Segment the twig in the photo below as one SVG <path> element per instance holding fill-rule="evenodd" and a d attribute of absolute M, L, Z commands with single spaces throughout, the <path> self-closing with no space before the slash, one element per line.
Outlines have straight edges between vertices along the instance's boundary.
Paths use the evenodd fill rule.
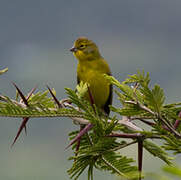
<path fill-rule="evenodd" d="M 114 137 L 127 138 L 135 139 L 139 137 L 143 137 L 143 135 L 139 133 L 112 133 L 114 134 L 106 135 L 106 137 Z"/>
<path fill-rule="evenodd" d="M 124 116 L 123 116 L 121 120 L 118 121 L 118 124 L 123 125 L 132 130 L 137 131 L 142 131 L 142 129 L 131 122 L 131 121 L 128 117 Z M 82 117 L 71 117 L 71 115 L 68 115 L 64 117 L 68 117 L 71 118 L 71 119 L 79 124 L 85 124 L 85 125 L 89 123 L 89 120 L 86 119 Z M 64 99 L 60 101 L 61 105 L 65 108 L 68 107 L 72 108 L 76 110 L 78 110 L 78 108 L 73 106 L 73 105 L 70 104 L 68 99 Z M 25 109 L 27 108 L 25 104 L 14 100 L 12 99 L 10 99 L 11 102 L 20 107 Z M 4 96 L 0 95 L 0 100 L 6 102 L 8 102 L 7 98 Z M 55 113 L 54 115 L 48 116 L 48 115 L 43 117 L 57 117 L 57 116 Z M 50 111 L 55 111 L 58 109 L 54 108 L 49 108 Z M 41 109 L 37 107 L 36 109 L 41 112 L 42 111 Z M 32 116 L 34 117 L 30 117 L 33 118 L 37 117 L 37 116 Z M 108 120 L 108 122 L 110 122 L 113 120 Z M 17 116 L 12 116 L 15 117 Z M 38 116 L 38 118 L 39 117 L 41 116 Z"/>
<path fill-rule="evenodd" d="M 133 122 L 132 123 L 130 117 L 126 116 L 122 116 L 122 120 L 119 120 L 118 123 L 119 124 L 126 126 L 128 129 L 136 131 L 143 131 L 140 127 L 136 126 Z M 109 123 L 109 120 L 108 121 Z"/>
<path fill-rule="evenodd" d="M 146 111 L 155 116 L 157 116 L 157 114 L 145 106 L 139 103 L 140 102 L 130 101 L 125 101 L 125 103 L 137 105 L 142 109 Z"/>
<path fill-rule="evenodd" d="M 152 110 L 147 107 L 143 105 L 138 102 L 132 101 L 125 101 L 125 103 L 137 105 L 142 109 L 148 112 L 156 117 L 161 121 L 162 121 L 164 125 L 166 125 L 167 128 L 176 136 L 180 138 L 181 138 L 181 134 L 177 132 L 171 123 L 170 123 L 165 119 L 156 113 L 152 111 Z"/>
<path fill-rule="evenodd" d="M 148 125 L 153 127 L 155 124 L 155 123 L 144 120 L 146 119 L 136 118 L 139 120 Z"/>
<path fill-rule="evenodd" d="M 131 145 L 136 143 L 138 141 L 136 140 L 131 141 L 133 142 L 122 144 L 120 145 L 115 148 L 114 148 L 109 151 L 116 151 Z"/>

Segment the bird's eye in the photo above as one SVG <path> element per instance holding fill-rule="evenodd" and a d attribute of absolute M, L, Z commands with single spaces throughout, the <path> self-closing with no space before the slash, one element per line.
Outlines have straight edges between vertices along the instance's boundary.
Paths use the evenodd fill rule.
<path fill-rule="evenodd" d="M 81 43 L 80 48 L 84 48 L 86 46 L 82 44 Z"/>

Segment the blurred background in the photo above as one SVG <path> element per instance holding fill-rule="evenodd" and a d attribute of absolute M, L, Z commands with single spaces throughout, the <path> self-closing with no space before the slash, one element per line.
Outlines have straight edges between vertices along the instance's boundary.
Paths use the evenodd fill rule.
<path fill-rule="evenodd" d="M 74 40 L 81 36 L 86 36 L 96 42 L 100 49 L 101 53 L 110 65 L 113 75 L 121 82 L 130 74 L 136 73 L 137 69 L 143 69 L 150 73 L 152 84 L 158 83 L 165 91 L 167 103 L 176 102 L 180 101 L 181 84 L 180 76 L 181 78 L 181 40 L 180 36 L 181 30 L 181 1 L 177 0 L 153 0 L 149 1 L 141 0 L 137 1 L 125 0 L 114 0 L 110 1 L 100 0 L 93 0 L 89 1 L 83 0 L 33 0 L 29 1 L 21 0 L 0 0 L 0 69 L 8 67 L 9 71 L 0 77 L 0 93 L 15 98 L 15 89 L 11 82 L 15 82 L 22 90 L 24 93 L 28 93 L 32 88 L 38 85 L 38 90 L 44 91 L 47 84 L 52 87 L 57 91 L 57 97 L 61 99 L 66 97 L 64 87 L 76 88 L 76 69 L 77 61 L 69 51 L 73 44 Z M 45 180 L 70 179 L 66 172 L 71 166 L 71 162 L 66 159 L 72 154 L 71 149 L 65 150 L 66 145 L 68 145 L 68 133 L 75 129 L 79 129 L 68 118 L 36 119 L 31 119 L 28 123 L 28 135 L 22 134 L 12 149 L 10 147 L 20 125 L 22 119 L 6 118 L 0 118 L 0 179 L 7 180 Z M 163 164 L 157 158 L 149 156 L 144 151 L 144 171 L 160 173 L 160 169 Z M 116 179 L 117 177 L 104 172 L 96 172 L 95 179 L 104 180 Z M 137 158 L 136 145 L 126 150 L 128 155 Z M 87 179 L 85 174 L 79 178 L 82 180 Z M 176 158 L 178 165 L 181 159 L 178 155 Z M 113 105 L 118 105 L 116 99 Z"/>

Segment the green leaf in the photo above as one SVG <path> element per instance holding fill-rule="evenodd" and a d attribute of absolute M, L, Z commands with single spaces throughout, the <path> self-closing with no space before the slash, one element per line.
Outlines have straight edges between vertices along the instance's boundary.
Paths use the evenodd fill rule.
<path fill-rule="evenodd" d="M 159 112 L 160 112 L 165 100 L 164 92 L 162 88 L 161 89 L 159 85 L 155 85 L 153 89 L 152 88 L 153 100 L 152 102 L 154 103 L 152 104 L 156 111 Z"/>
<path fill-rule="evenodd" d="M 142 72 L 138 70 L 137 73 L 138 74 L 128 75 L 129 79 L 128 77 L 125 81 L 122 82 L 126 84 L 129 83 L 138 83 L 142 85 L 143 86 L 148 86 L 148 85 L 150 81 L 149 73 L 148 72 L 145 76 L 144 69 Z"/>
<path fill-rule="evenodd" d="M 131 105 L 127 106 L 123 108 L 118 108 L 111 106 L 110 105 L 110 109 L 114 112 L 118 113 L 123 116 L 133 116 L 140 115 L 144 115 L 145 111 L 142 110 L 138 107 L 140 106 L 134 105 Z"/>
<path fill-rule="evenodd" d="M 154 156 L 159 158 L 169 165 L 170 165 L 173 163 L 170 161 L 174 159 L 170 157 L 169 157 L 167 153 L 159 146 L 150 141 L 147 140 L 146 139 L 143 143 L 144 148 Z"/>
<path fill-rule="evenodd" d="M 29 100 L 29 107 L 24 106 L 24 107 L 17 104 L 20 102 L 13 101 L 9 98 L 4 96 L 3 98 L 0 98 L 4 101 L 0 101 L 0 116 L 5 117 L 33 117 L 31 118 L 38 117 L 84 117 L 82 113 L 74 109 L 57 108 L 54 103 L 52 99 L 46 96 L 47 94 L 47 92 L 42 93 L 38 92 L 38 93 L 32 96 Z"/>
<path fill-rule="evenodd" d="M 118 87 L 124 94 L 124 96 L 129 98 L 134 99 L 134 93 L 133 88 L 132 88 L 129 86 L 125 84 L 122 84 L 112 76 L 105 75 L 106 79 L 108 79 L 110 83 Z"/>
<path fill-rule="evenodd" d="M 166 150 L 173 151 L 175 155 L 176 154 L 177 154 L 181 153 L 181 139 L 176 138 L 176 137 L 171 134 L 170 134 L 166 136 L 163 136 L 163 137 L 165 141 L 164 145 L 162 147 Z"/>
<path fill-rule="evenodd" d="M 76 91 L 78 92 L 76 92 L 79 98 L 83 98 L 88 90 L 89 84 L 88 83 L 84 83 L 82 80 L 76 87 Z"/>
<path fill-rule="evenodd" d="M 102 157 L 102 161 L 98 163 L 101 168 L 107 170 L 112 172 L 110 173 L 114 173 L 118 174 L 118 175 L 128 179 L 133 179 L 137 177 L 138 177 L 138 173 L 137 168 L 136 166 L 129 165 L 135 161 L 131 158 L 128 158 L 124 156 L 122 156 L 117 153 L 111 152 L 107 152 L 109 153 L 105 153 Z"/>
<path fill-rule="evenodd" d="M 175 166 L 167 166 L 163 167 L 163 170 L 168 173 L 172 175 L 174 175 L 180 177 L 181 177 L 181 167 Z"/>

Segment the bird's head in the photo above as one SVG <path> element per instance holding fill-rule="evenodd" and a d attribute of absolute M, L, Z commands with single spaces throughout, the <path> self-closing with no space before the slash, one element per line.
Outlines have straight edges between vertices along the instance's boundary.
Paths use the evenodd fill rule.
<path fill-rule="evenodd" d="M 81 61 L 90 60 L 96 59 L 101 57 L 100 53 L 99 52 L 98 48 L 94 42 L 90 40 L 85 37 L 81 37 L 79 38 L 74 42 L 74 46 L 69 50 L 72 52 L 73 52 L 74 56 L 79 60 Z"/>

